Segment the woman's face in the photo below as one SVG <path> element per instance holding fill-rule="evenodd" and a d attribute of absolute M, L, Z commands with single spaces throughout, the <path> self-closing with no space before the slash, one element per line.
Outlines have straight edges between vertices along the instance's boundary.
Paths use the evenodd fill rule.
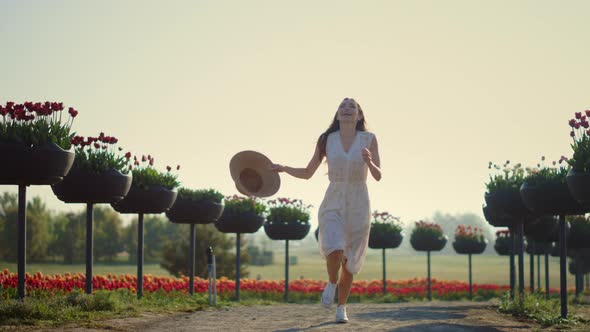
<path fill-rule="evenodd" d="M 351 99 L 344 99 L 340 105 L 337 112 L 337 119 L 341 122 L 350 122 L 355 123 L 363 118 L 359 111 L 357 105 L 355 101 Z"/>

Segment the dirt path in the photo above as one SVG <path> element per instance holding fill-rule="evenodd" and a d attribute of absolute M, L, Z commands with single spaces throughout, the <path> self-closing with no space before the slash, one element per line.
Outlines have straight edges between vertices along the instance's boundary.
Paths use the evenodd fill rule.
<path fill-rule="evenodd" d="M 266 331 L 288 332 L 293 331 L 382 331 L 410 332 L 429 331 L 459 331 L 464 332 L 473 331 L 484 332 L 507 331 L 529 331 L 538 326 L 529 323 L 520 322 L 510 317 L 498 313 L 491 302 L 478 303 L 460 302 L 435 302 L 428 303 L 368 304 L 350 304 L 348 308 L 349 324 L 334 324 L 335 309 L 325 309 L 319 305 L 284 304 L 267 306 L 242 306 L 226 309 L 168 315 L 145 315 L 141 317 L 113 320 L 98 323 L 95 328 L 68 327 L 56 329 L 50 331 L 86 332 L 93 331 L 135 331 L 158 332 L 187 331 Z"/>

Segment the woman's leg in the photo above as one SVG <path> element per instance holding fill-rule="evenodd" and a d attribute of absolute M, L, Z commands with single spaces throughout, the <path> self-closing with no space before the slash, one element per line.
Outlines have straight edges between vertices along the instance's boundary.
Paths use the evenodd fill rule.
<path fill-rule="evenodd" d="M 339 281 L 338 288 L 338 305 L 345 305 L 349 296 L 349 295 L 353 280 L 353 274 L 348 271 L 345 266 L 346 262 L 346 258 L 342 263 L 342 268 L 341 277 Z"/>
<path fill-rule="evenodd" d="M 329 278 L 330 283 L 335 284 L 338 282 L 338 278 L 339 270 L 340 266 L 342 263 L 343 250 L 335 250 L 327 256 L 327 267 Z"/>

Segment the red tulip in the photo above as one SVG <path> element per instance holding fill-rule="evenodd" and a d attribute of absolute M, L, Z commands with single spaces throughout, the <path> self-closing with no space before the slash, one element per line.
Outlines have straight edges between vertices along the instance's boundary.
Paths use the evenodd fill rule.
<path fill-rule="evenodd" d="M 575 114 L 575 118 L 578 119 L 580 119 L 582 115 L 582 113 L 580 112 L 576 112 Z"/>

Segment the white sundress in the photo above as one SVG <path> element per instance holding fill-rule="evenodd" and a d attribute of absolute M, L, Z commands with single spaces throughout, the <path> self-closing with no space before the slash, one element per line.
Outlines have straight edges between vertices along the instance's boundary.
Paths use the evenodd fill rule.
<path fill-rule="evenodd" d="M 366 183 L 368 171 L 368 166 L 362 158 L 362 148 L 369 147 L 374 136 L 371 132 L 358 131 L 348 152 L 345 152 L 341 142 L 339 130 L 328 135 L 326 146 L 326 155 L 328 166 L 328 174 L 330 182 L 318 212 L 319 230 L 318 237 L 321 255 L 324 259 L 335 250 L 343 250 L 343 254 L 347 261 L 345 267 L 351 273 L 355 274 L 359 272 L 364 262 L 368 245 L 370 226 L 370 202 Z"/>

